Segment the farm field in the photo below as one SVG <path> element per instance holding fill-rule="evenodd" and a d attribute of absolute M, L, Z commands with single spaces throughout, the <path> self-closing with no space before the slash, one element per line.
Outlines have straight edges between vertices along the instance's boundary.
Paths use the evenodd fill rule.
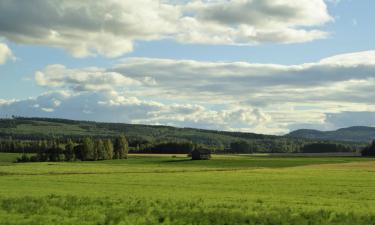
<path fill-rule="evenodd" d="M 362 224 L 366 225 L 375 224 L 375 158 L 343 157 L 314 157 L 231 155 L 214 155 L 211 161 L 191 161 L 184 155 L 131 155 L 128 160 L 101 161 L 97 162 L 45 163 L 33 163 L 17 164 L 11 163 L 18 155 L 0 153 L 0 224 L 152 224 L 294 224 L 298 225 L 309 224 Z"/>

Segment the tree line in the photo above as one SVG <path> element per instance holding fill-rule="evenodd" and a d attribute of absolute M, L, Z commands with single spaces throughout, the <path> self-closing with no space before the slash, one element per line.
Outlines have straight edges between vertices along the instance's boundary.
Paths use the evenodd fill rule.
<path fill-rule="evenodd" d="M 375 157 L 375 141 L 374 139 L 371 143 L 362 150 L 362 156 L 369 157 Z"/>
<path fill-rule="evenodd" d="M 77 160 L 84 161 L 96 161 L 101 160 L 122 159 L 126 159 L 128 156 L 129 149 L 127 140 L 125 136 L 122 135 L 114 139 L 113 143 L 111 139 L 104 139 L 106 140 L 98 139 L 95 140 L 90 137 L 85 137 L 81 142 L 76 143 L 69 139 L 66 143 L 62 143 L 57 139 L 48 141 L 44 140 L 42 141 L 38 141 L 36 145 L 34 142 L 34 147 L 37 147 L 32 151 L 24 151 L 22 155 L 18 160 L 18 162 L 44 162 L 49 161 L 53 162 L 64 161 L 73 161 Z M 25 153 L 36 153 L 37 154 L 29 155 Z"/>
<path fill-rule="evenodd" d="M 351 144 L 347 144 L 323 141 L 319 142 L 310 140 L 278 139 L 269 140 L 265 139 L 261 141 L 257 140 L 239 140 L 231 142 L 229 145 L 203 145 L 198 142 L 174 140 L 166 141 L 151 141 L 140 138 L 136 139 L 129 143 L 127 138 L 124 135 L 111 138 L 91 137 L 78 138 L 74 139 L 57 137 L 41 140 L 22 140 L 10 138 L 4 139 L 0 139 L 0 152 L 24 153 L 22 160 L 37 161 L 71 161 L 76 160 L 89 161 L 111 159 L 126 158 L 128 153 L 188 154 L 198 145 L 206 149 L 210 149 L 212 153 L 244 154 L 255 153 L 293 153 L 297 152 L 310 153 L 335 152 L 354 152 L 364 148 L 359 145 L 355 146 Z M 36 156 L 28 156 L 28 153 L 34 153 Z"/>

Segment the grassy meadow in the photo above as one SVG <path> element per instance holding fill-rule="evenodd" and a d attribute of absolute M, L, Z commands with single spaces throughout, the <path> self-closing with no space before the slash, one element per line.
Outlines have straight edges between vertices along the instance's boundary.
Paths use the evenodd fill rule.
<path fill-rule="evenodd" d="M 191 161 L 184 155 L 131 155 L 128 160 L 119 160 L 92 162 L 50 163 L 11 163 L 18 155 L 1 153 L 0 158 L 0 224 L 91 224 L 213 224 L 217 225 L 248 224 L 294 224 L 298 225 L 309 224 L 335 224 L 366 225 L 375 224 L 375 159 L 354 157 L 306 157 L 253 155 L 214 155 L 213 159 L 208 161 Z"/>

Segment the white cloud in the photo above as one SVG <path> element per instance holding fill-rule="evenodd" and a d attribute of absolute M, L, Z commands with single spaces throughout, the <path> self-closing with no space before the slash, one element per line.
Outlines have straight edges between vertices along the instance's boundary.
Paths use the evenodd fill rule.
<path fill-rule="evenodd" d="M 124 88 L 133 86 L 137 86 L 141 84 L 141 82 L 131 78 L 128 78 L 118 73 L 105 71 L 105 69 L 96 68 L 94 67 L 90 68 L 78 69 L 69 69 L 62 65 L 50 65 L 46 67 L 43 71 L 37 71 L 35 75 L 35 79 L 38 85 L 47 87 L 51 87 L 56 88 L 56 87 L 67 88 L 78 92 L 85 91 L 107 91 L 105 92 L 115 91 L 118 87 Z"/>
<path fill-rule="evenodd" d="M 134 41 L 168 39 L 175 39 L 184 43 L 227 44 L 242 44 L 246 45 L 260 43 L 293 43 L 310 41 L 328 37 L 328 33 L 317 28 L 333 20 L 332 19 L 323 0 L 299 0 L 298 2 L 290 0 L 228 0 L 205 1 L 197 0 L 177 3 L 173 1 L 139 0 L 135 1 L 127 0 L 112 0 L 94 1 L 86 0 L 78 1 L 72 0 L 50 1 L 37 0 L 31 1 L 24 1 L 2 0 L 0 4 L 0 35 L 11 41 L 24 44 L 37 44 L 63 48 L 67 50 L 76 57 L 84 57 L 98 54 L 110 57 L 118 57 L 133 50 Z"/>
<path fill-rule="evenodd" d="M 136 0 L 138 1 L 124 0 L 120 1 L 116 0 L 94 1 L 87 0 L 77 1 L 73 0 L 51 1 L 38 0 L 30 1 L 19 1 L 5 0 L 0 2 L 0 35 L 14 42 L 28 44 L 39 44 L 63 48 L 67 50 L 77 57 L 83 57 L 96 54 L 100 54 L 110 57 L 116 57 L 133 50 L 133 40 L 149 40 L 158 39 L 162 36 L 167 35 L 175 30 L 175 22 L 178 16 L 178 11 L 171 5 L 152 0 Z"/>
<path fill-rule="evenodd" d="M 194 127 L 230 130 L 237 126 L 237 129 L 248 130 L 259 125 L 269 119 L 267 115 L 259 110 L 248 107 L 239 107 L 231 109 L 219 110 L 210 110 L 201 105 L 181 104 L 171 104 L 169 105 L 153 101 L 145 101 L 132 97 L 124 97 L 120 95 L 113 95 L 111 96 L 100 93 L 81 93 L 55 92 L 49 92 L 37 97 L 24 100 L 12 101 L 0 101 L 0 115 L 38 116 L 51 117 L 56 117 L 83 120 L 92 120 L 110 122 L 121 122 L 171 125 L 182 127 Z"/>
<path fill-rule="evenodd" d="M 9 47 L 5 44 L 0 42 L 0 65 L 4 64 L 10 59 L 14 59 L 13 54 Z"/>
<path fill-rule="evenodd" d="M 104 121 L 156 124 L 230 130 L 275 133 L 286 132 L 303 124 L 312 127 L 334 128 L 340 124 L 327 117 L 347 113 L 346 119 L 351 116 L 355 116 L 360 112 L 375 112 L 375 94 L 373 90 L 375 86 L 375 51 L 367 51 L 340 55 L 323 59 L 318 62 L 296 65 L 258 64 L 243 62 L 203 62 L 191 60 L 154 59 L 146 58 L 128 58 L 112 68 L 91 68 L 71 69 L 61 65 L 52 65 L 36 73 L 36 83 L 53 92 L 31 99 L 15 101 L 0 101 L 1 107 L 0 114 L 17 114 L 64 117 L 75 119 L 86 119 Z"/>
<path fill-rule="evenodd" d="M 197 0 L 183 6 L 184 12 L 190 15 L 182 19 L 182 29 L 176 37 L 182 42 L 213 44 L 252 44 L 268 42 L 275 43 L 294 43 L 311 41 L 317 39 L 326 38 L 329 34 L 323 31 L 314 28 L 322 25 L 333 20 L 329 14 L 324 0 L 301 0 L 297 2 L 290 0 L 243 0 L 221 1 L 209 1 Z M 313 29 L 306 29 L 311 26 Z"/>
<path fill-rule="evenodd" d="M 364 65 L 375 65 L 375 50 L 360 52 L 359 52 L 343 54 L 327 58 L 320 61 L 321 64 L 344 66 L 350 67 Z"/>
<path fill-rule="evenodd" d="M 323 101 L 332 102 L 349 102 L 353 103 L 364 102 L 373 102 L 370 97 L 375 97 L 368 91 L 375 83 L 375 67 L 373 59 L 375 55 L 375 51 L 372 51 L 340 55 L 328 58 L 316 63 L 303 64 L 290 66 L 269 64 L 255 64 L 243 62 L 203 62 L 188 60 L 179 60 L 136 58 L 126 59 L 112 70 L 124 74 L 128 77 L 134 78 L 142 76 L 152 77 L 158 85 L 151 89 L 156 95 L 177 99 L 186 99 L 203 102 L 230 102 L 237 101 L 246 102 L 253 105 L 268 105 L 286 101 L 293 102 L 300 102 L 304 101 L 315 102 Z"/>
<path fill-rule="evenodd" d="M 326 124 L 326 116 L 330 113 L 339 113 L 347 111 L 375 111 L 375 96 L 372 91 L 375 86 L 375 76 L 374 51 L 368 51 L 340 55 L 327 58 L 315 63 L 295 65 L 254 64 L 245 62 L 203 62 L 188 60 L 151 59 L 139 58 L 126 59 L 112 70 L 125 74 L 129 77 L 148 76 L 153 78 L 158 84 L 149 91 L 160 99 L 191 102 L 206 105 L 232 105 L 247 106 L 259 108 L 271 118 L 262 123 L 267 126 L 269 132 L 272 123 L 277 125 L 271 131 L 276 132 L 287 131 L 291 124 L 303 123 L 318 124 Z M 263 128 L 253 128 L 262 131 L 268 130 Z"/>

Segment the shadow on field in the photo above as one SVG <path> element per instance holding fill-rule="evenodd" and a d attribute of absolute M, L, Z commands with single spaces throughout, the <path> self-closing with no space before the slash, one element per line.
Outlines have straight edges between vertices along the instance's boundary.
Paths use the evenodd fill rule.
<path fill-rule="evenodd" d="M 166 166 L 170 166 L 174 165 L 178 167 L 192 166 L 196 167 L 205 168 L 245 169 L 266 168 L 280 168 L 297 167 L 314 165 L 335 164 L 343 164 L 347 163 L 368 161 L 368 159 L 364 159 L 359 157 L 331 157 L 333 156 L 325 157 L 318 157 L 296 156 L 257 156 L 239 155 L 234 156 L 226 157 L 221 156 L 210 160 L 202 160 L 180 159 L 165 159 L 160 161 L 158 163 Z"/>
<path fill-rule="evenodd" d="M 189 159 L 185 159 L 179 160 L 175 160 L 171 159 L 173 160 L 166 160 L 162 162 L 169 163 L 177 163 L 190 162 L 193 160 Z"/>

